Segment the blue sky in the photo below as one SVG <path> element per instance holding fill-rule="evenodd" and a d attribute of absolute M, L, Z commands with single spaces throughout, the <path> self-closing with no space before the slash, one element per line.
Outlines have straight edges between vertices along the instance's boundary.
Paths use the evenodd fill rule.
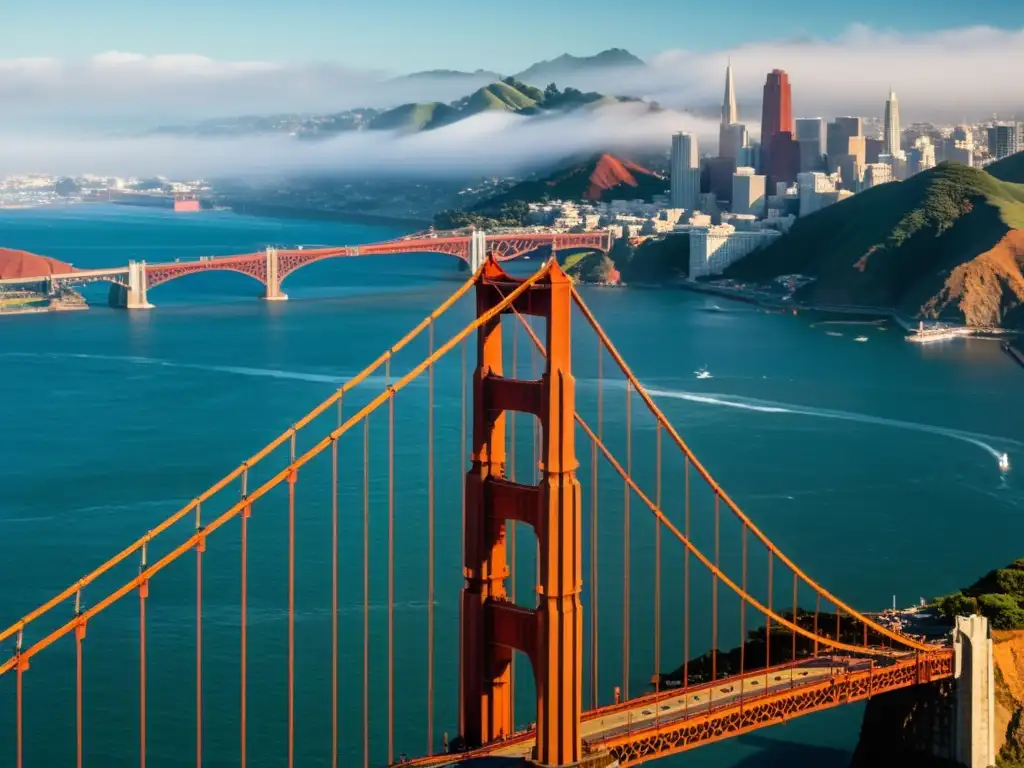
<path fill-rule="evenodd" d="M 983 14 L 969 14 L 962 0 L 900 2 L 892 0 L 757 2 L 711 3 L 685 0 L 431 0 L 187 0 L 40 0 L 4 3 L 0 24 L 6 33 L 2 58 L 45 56 L 72 59 L 112 50 L 152 54 L 195 53 L 219 59 L 303 62 L 326 61 L 362 69 L 384 69 L 402 72 L 435 68 L 490 68 L 509 73 L 566 51 L 580 55 L 622 46 L 645 58 L 669 49 L 701 50 L 731 48 L 751 42 L 806 36 L 832 38 L 854 23 L 911 34 L 975 24 L 1018 29 L 1024 26 L 1024 3 L 1019 0 L 987 0 Z M 780 8 L 800 8 L 780 15 L 773 10 Z"/>

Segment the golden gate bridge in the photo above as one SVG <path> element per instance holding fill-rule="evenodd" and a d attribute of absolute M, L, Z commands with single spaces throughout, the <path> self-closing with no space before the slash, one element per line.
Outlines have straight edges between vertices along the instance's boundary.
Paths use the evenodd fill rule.
<path fill-rule="evenodd" d="M 301 487 L 314 468 L 329 469 L 331 666 L 329 710 L 315 715 L 330 725 L 330 738 L 301 748 L 332 765 L 445 765 L 475 758 L 521 758 L 552 766 L 638 764 L 840 705 L 958 675 L 958 656 L 948 641 L 932 642 L 892 629 L 846 603 L 789 559 L 718 484 L 655 403 L 554 258 L 525 280 L 510 277 L 492 254 L 462 286 L 399 341 L 269 444 L 125 548 L 0 633 L 0 643 L 14 641 L 14 654 L 0 664 L 0 687 L 14 687 L 13 757 L 16 768 L 33 764 L 33 755 L 53 745 L 36 742 L 25 722 L 26 701 L 51 712 L 59 692 L 33 685 L 33 673 L 49 664 L 73 681 L 74 726 L 64 735 L 79 767 L 87 762 L 89 739 L 84 714 L 91 705 L 82 670 L 103 643 L 86 644 L 87 632 L 133 600 L 135 658 L 122 658 L 138 717 L 122 747 L 146 767 L 148 743 L 170 714 L 151 707 L 154 661 L 147 653 L 155 631 L 180 631 L 180 615 L 161 620 L 167 598 L 150 585 L 173 584 L 172 566 L 194 561 L 193 648 L 175 642 L 175 654 L 194 654 L 194 680 L 174 678 L 170 685 L 193 699 L 195 764 L 201 767 L 211 723 L 224 723 L 206 704 L 211 676 L 239 691 L 232 763 L 254 763 L 251 742 L 267 718 L 288 718 L 280 762 L 296 763 L 298 654 L 303 623 L 297 621 L 296 562 L 312 556 L 297 545 L 296 524 L 306 522 Z M 427 505 L 418 516 L 427 569 L 422 585 L 428 630 L 422 642 L 395 631 L 397 508 L 404 506 L 395 482 L 408 467 L 396 455 L 396 404 L 425 378 L 427 391 L 427 433 L 414 442 L 426 461 Z M 277 714 L 249 710 L 250 689 L 263 664 L 250 661 L 250 534 L 271 520 L 287 521 L 287 535 L 274 544 L 286 575 L 287 677 Z M 457 710 L 440 716 L 436 693 L 438 569 L 452 574 L 455 564 L 438 560 L 436 484 L 447 468 L 462 477 L 460 577 Z M 203 660 L 210 617 L 204 610 L 204 567 L 209 556 L 237 558 L 238 645 L 231 662 Z M 460 454 L 456 460 L 435 457 L 437 396 L 434 373 L 450 356 L 461 357 Z M 637 552 L 653 560 L 652 610 L 652 690 L 636 691 L 634 597 Z M 420 648 L 426 689 L 421 742 L 399 743 L 405 716 L 395 711 L 411 684 L 396 673 L 396 641 L 403 660 Z M 371 519 L 387 527 L 387 644 L 371 643 Z M 579 409 L 570 327 L 574 318 L 597 340 L 596 408 L 585 416 Z M 339 593 L 346 585 L 338 538 L 351 528 L 361 532 L 361 622 L 339 618 Z M 440 344 L 435 337 L 439 322 L 464 300 L 475 301 L 474 318 Z M 515 712 L 516 663 L 529 665 L 537 694 L 528 713 Z M 621 571 L 602 567 L 598 528 L 621 531 Z M 621 625 L 601 614 L 598 586 L 622 584 Z M 667 653 L 682 655 L 678 679 L 663 674 L 665 616 L 681 629 Z M 611 633 L 621 645 L 621 673 L 609 684 L 600 640 Z M 531 418 L 529 472 L 516 467 L 518 417 Z M 387 425 L 387 461 L 370 463 L 371 419 Z M 521 571 L 516 541 L 530 531 L 536 540 L 536 572 Z M 621 482 L 622 500 L 607 511 L 607 498 L 598 492 L 598 475 Z M 637 509 L 654 523 L 653 549 L 635 538 Z M 415 343 L 427 345 L 423 357 L 399 374 L 395 359 Z M 349 467 L 360 474 L 359 493 L 342 499 L 340 477 Z M 625 423 L 625 446 L 610 447 L 606 426 L 610 416 Z M 691 616 L 698 589 L 710 585 L 710 612 Z M 652 444 L 653 467 L 636 464 L 640 439 Z M 361 686 L 338 684 L 346 668 L 361 665 Z M 387 680 L 371 680 L 371 659 L 386 658 Z M 587 494 L 577 477 L 581 455 L 590 463 Z M 671 563 L 683 576 L 666 587 L 664 573 Z M 370 706 L 381 687 L 386 689 L 386 709 Z M 521 359 L 531 356 L 531 377 L 520 379 Z M 698 660 L 691 653 L 710 639 L 709 652 Z M 532 582 L 536 598 L 523 601 L 523 587 Z M 698 526 L 714 534 L 698 547 Z M 471 371 L 467 346 L 475 341 L 475 365 Z M 370 494 L 373 483 L 386 485 L 386 495 Z M 74 647 L 73 659 L 50 651 Z M 342 641 L 362 653 L 341 654 Z M 358 447 L 339 447 L 347 435 Z M 614 686 L 614 700 L 600 694 Z M 577 452 L 577 437 L 590 448 Z"/>

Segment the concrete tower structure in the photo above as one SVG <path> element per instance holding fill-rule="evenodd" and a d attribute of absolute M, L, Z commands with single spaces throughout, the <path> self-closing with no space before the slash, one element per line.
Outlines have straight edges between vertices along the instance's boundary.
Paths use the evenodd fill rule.
<path fill-rule="evenodd" d="M 882 153 L 894 156 L 898 156 L 901 150 L 901 135 L 899 105 L 895 92 L 891 91 L 885 105 L 884 122 L 884 142 Z"/>

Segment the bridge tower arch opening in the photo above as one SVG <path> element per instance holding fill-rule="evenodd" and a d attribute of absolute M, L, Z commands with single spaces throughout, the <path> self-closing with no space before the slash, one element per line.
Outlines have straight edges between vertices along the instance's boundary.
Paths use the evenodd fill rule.
<path fill-rule="evenodd" d="M 547 266 L 547 275 L 516 299 L 514 311 L 546 320 L 546 363 L 541 377 L 536 382 L 505 377 L 502 362 L 502 331 L 500 314 L 477 331 L 477 364 L 473 379 L 473 419 L 471 465 L 466 477 L 465 576 L 461 605 L 460 729 L 469 747 L 501 739 L 514 731 L 511 674 L 512 652 L 521 650 L 531 661 L 537 693 L 537 711 L 535 760 L 542 765 L 566 766 L 582 760 L 581 727 L 583 665 L 581 496 L 574 441 L 575 384 L 571 369 L 570 321 L 572 309 L 571 281 L 552 259 Z M 510 569 L 506 548 L 506 525 L 511 519 L 532 526 L 540 546 L 540 573 L 537 607 L 530 609 L 511 603 L 505 586 Z M 506 414 L 511 411 L 535 415 L 541 426 L 540 481 L 536 486 L 513 482 L 506 475 Z M 491 257 L 484 262 L 476 291 L 478 317 L 499 303 L 518 284 Z"/>

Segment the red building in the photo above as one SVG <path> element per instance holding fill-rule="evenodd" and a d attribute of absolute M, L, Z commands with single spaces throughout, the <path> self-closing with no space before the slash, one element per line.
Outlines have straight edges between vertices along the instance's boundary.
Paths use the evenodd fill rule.
<path fill-rule="evenodd" d="M 763 91 L 761 134 L 761 171 L 769 177 L 768 182 L 771 188 L 776 181 L 795 181 L 799 166 L 798 146 L 793 138 L 794 132 L 791 86 L 786 71 L 776 69 L 768 74 Z M 772 159 L 772 154 L 775 147 L 786 156 L 780 158 L 777 165 Z M 788 139 L 774 139 L 779 134 L 788 134 Z M 792 165 L 792 156 L 795 150 L 796 164 Z"/>
<path fill-rule="evenodd" d="M 770 194 L 775 194 L 775 184 L 779 182 L 795 183 L 800 169 L 800 153 L 799 144 L 787 130 L 772 135 L 768 153 L 768 159 L 764 172 L 768 176 L 767 183 L 771 185 L 769 189 Z M 762 148 L 762 157 L 764 157 L 763 146 Z"/>

